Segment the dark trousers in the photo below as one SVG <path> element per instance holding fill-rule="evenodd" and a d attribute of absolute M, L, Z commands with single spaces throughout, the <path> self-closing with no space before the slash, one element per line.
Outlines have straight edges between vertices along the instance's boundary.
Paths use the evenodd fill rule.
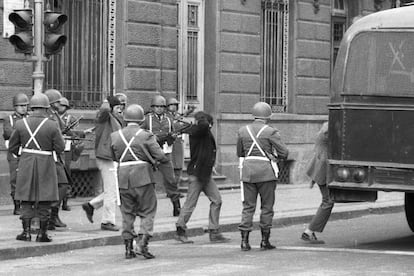
<path fill-rule="evenodd" d="M 269 182 L 251 183 L 243 182 L 244 193 L 244 197 L 242 215 L 242 219 L 238 229 L 245 231 L 253 231 L 253 218 L 256 208 L 257 200 L 257 196 L 260 195 L 261 201 L 260 228 L 263 229 L 268 229 L 272 228 L 272 222 L 274 214 L 273 208 L 275 201 L 275 197 L 276 181 L 267 181 Z"/>
<path fill-rule="evenodd" d="M 21 204 L 21 214 L 20 219 L 24 220 L 25 219 L 32 219 L 36 216 L 37 217 L 39 217 L 40 221 L 48 221 L 50 216 L 51 202 L 49 201 L 43 201 L 36 203 L 32 201 L 22 201 Z"/>
<path fill-rule="evenodd" d="M 153 235 L 154 218 L 157 210 L 157 201 L 154 184 L 151 184 L 140 187 L 125 189 L 120 189 L 121 206 L 120 208 L 123 220 L 122 225 L 123 225 L 122 236 L 123 240 L 133 239 L 136 235 L 134 228 L 134 223 L 137 215 L 141 218 L 139 234 L 147 234 L 151 236 Z"/>
<path fill-rule="evenodd" d="M 69 184 L 65 183 L 60 183 L 58 184 L 59 200 L 57 201 L 52 202 L 51 206 L 53 207 L 57 207 L 59 208 L 64 197 L 66 196 L 68 188 L 69 188 Z"/>
<path fill-rule="evenodd" d="M 216 184 L 211 177 L 209 183 L 201 183 L 195 176 L 191 175 L 189 177 L 190 184 L 189 182 L 187 197 L 183 207 L 181 209 L 180 213 L 176 226 L 186 229 L 186 225 L 190 218 L 197 204 L 201 191 L 203 191 L 210 201 L 209 222 L 208 228 L 211 230 L 215 230 L 219 228 L 219 219 L 222 202 L 221 196 Z"/>
<path fill-rule="evenodd" d="M 16 185 L 17 171 L 19 159 L 17 158 L 13 158 L 9 160 L 8 161 L 9 165 L 10 179 L 10 194 L 13 199 L 14 199 L 15 192 L 16 188 Z"/>
<path fill-rule="evenodd" d="M 176 182 L 173 166 L 171 160 L 168 162 L 160 164 L 158 168 L 163 177 L 163 184 L 165 188 L 167 195 L 172 201 L 179 200 L 180 196 L 178 189 L 177 180 Z M 168 157 L 170 157 L 170 154 L 167 154 Z"/>
<path fill-rule="evenodd" d="M 324 229 L 328 221 L 332 211 L 334 204 L 329 195 L 329 191 L 327 185 L 318 185 L 322 196 L 322 201 L 315 215 L 312 219 L 310 223 L 308 229 L 314 232 L 322 232 Z"/>

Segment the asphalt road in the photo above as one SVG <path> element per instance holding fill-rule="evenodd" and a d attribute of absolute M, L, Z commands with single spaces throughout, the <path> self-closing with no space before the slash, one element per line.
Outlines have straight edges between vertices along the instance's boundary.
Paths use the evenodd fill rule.
<path fill-rule="evenodd" d="M 114 246 L 98 247 L 39 257 L 4 261 L 0 261 L 0 275 L 170 275 L 333 275 L 414 275 L 414 235 L 408 227 L 403 213 L 373 215 L 347 220 L 334 221 L 328 224 L 324 233 L 318 236 L 327 242 L 323 245 L 308 245 L 298 239 L 305 226 L 299 225 L 273 229 L 271 240 L 278 248 L 277 250 L 259 251 L 260 234 L 257 230 L 251 233 L 252 250 L 248 252 L 240 252 L 240 236 L 238 232 L 224 234 L 232 241 L 224 244 L 210 244 L 207 235 L 192 238 L 196 243 L 188 245 L 179 244 L 174 240 L 169 240 L 150 243 L 150 251 L 157 257 L 152 260 L 146 260 L 141 257 L 130 260 L 124 260 L 124 246 Z"/>

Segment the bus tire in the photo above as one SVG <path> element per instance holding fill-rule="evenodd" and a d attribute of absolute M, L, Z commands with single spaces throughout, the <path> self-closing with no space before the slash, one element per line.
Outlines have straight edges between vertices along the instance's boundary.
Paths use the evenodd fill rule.
<path fill-rule="evenodd" d="M 413 232 L 414 232 L 414 193 L 405 193 L 405 212 L 408 225 Z"/>

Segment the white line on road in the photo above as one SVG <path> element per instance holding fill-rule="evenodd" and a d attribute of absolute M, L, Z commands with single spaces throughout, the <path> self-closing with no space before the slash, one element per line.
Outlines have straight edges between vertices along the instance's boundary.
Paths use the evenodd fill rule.
<path fill-rule="evenodd" d="M 280 250 L 301 251 L 306 251 L 329 252 L 341 252 L 346 253 L 369 254 L 374 254 L 393 255 L 414 256 L 414 252 L 407 251 L 389 250 L 374 250 L 362 249 L 342 248 L 338 248 L 316 247 L 294 246 L 279 246 L 276 248 Z M 241 245 L 231 244 L 223 244 L 217 243 L 215 244 L 195 244 L 195 246 L 206 248 L 218 248 L 239 249 Z M 157 244 L 155 243 L 150 246 L 165 246 L 165 244 Z"/>

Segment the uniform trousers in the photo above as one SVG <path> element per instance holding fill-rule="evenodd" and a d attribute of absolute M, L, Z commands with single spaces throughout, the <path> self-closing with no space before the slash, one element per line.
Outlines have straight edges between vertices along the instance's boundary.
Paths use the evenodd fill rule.
<path fill-rule="evenodd" d="M 92 199 L 89 203 L 96 209 L 103 207 L 103 211 L 102 216 L 101 223 L 110 223 L 115 224 L 116 203 L 117 197 L 117 186 L 116 188 L 117 179 L 116 175 L 113 170 L 114 170 L 114 162 L 110 160 L 100 159 L 102 158 L 96 158 L 97 167 L 100 171 L 101 176 L 103 184 L 103 193 Z"/>
<path fill-rule="evenodd" d="M 175 177 L 173 166 L 171 160 L 171 154 L 166 154 L 166 155 L 170 160 L 169 162 L 161 163 L 158 168 L 163 177 L 163 183 L 167 195 L 172 201 L 179 200 L 180 196 L 180 194 L 178 190 L 178 185 L 176 180 Z"/>
<path fill-rule="evenodd" d="M 20 219 L 24 220 L 25 219 L 33 219 L 35 216 L 39 218 L 40 221 L 48 221 L 50 217 L 51 202 L 49 201 L 41 201 L 36 204 L 34 201 L 22 201 L 21 204 L 21 214 Z"/>
<path fill-rule="evenodd" d="M 329 195 L 329 191 L 327 185 L 318 185 L 322 196 L 322 201 L 315 215 L 312 219 L 308 227 L 310 231 L 317 232 L 322 232 L 324 229 L 328 221 L 332 211 L 334 204 Z"/>
<path fill-rule="evenodd" d="M 275 197 L 276 181 L 266 181 L 268 182 L 251 183 L 243 182 L 244 196 L 242 215 L 241 223 L 237 229 L 244 231 L 253 231 L 253 218 L 256 208 L 257 200 L 257 196 L 260 195 L 261 201 L 261 205 L 260 222 L 259 224 L 261 229 L 271 229 L 274 213 L 273 207 L 275 202 Z"/>
<path fill-rule="evenodd" d="M 154 220 L 157 208 L 157 201 L 154 184 L 149 184 L 144 186 L 126 189 L 120 189 L 121 207 L 121 212 L 123 220 L 122 225 L 123 228 L 122 233 L 122 237 L 125 241 L 136 237 L 136 234 L 134 230 L 134 223 L 137 215 L 141 220 L 139 234 L 147 234 L 151 236 L 153 235 Z"/>
<path fill-rule="evenodd" d="M 8 159 L 9 166 L 10 178 L 10 194 L 13 199 L 15 199 L 14 198 L 16 187 L 17 171 L 19 159 L 17 158 L 11 157 L 9 161 Z"/>
<path fill-rule="evenodd" d="M 186 225 L 190 218 L 197 204 L 201 191 L 203 191 L 210 201 L 209 219 L 209 223 L 208 230 L 214 230 L 219 229 L 219 219 L 222 202 L 222 199 L 216 184 L 212 178 L 206 183 L 203 183 L 198 180 L 196 176 L 190 175 L 189 177 L 189 181 L 187 197 L 183 207 L 181 209 L 179 217 L 176 223 L 176 226 L 185 229 L 187 228 Z"/>

